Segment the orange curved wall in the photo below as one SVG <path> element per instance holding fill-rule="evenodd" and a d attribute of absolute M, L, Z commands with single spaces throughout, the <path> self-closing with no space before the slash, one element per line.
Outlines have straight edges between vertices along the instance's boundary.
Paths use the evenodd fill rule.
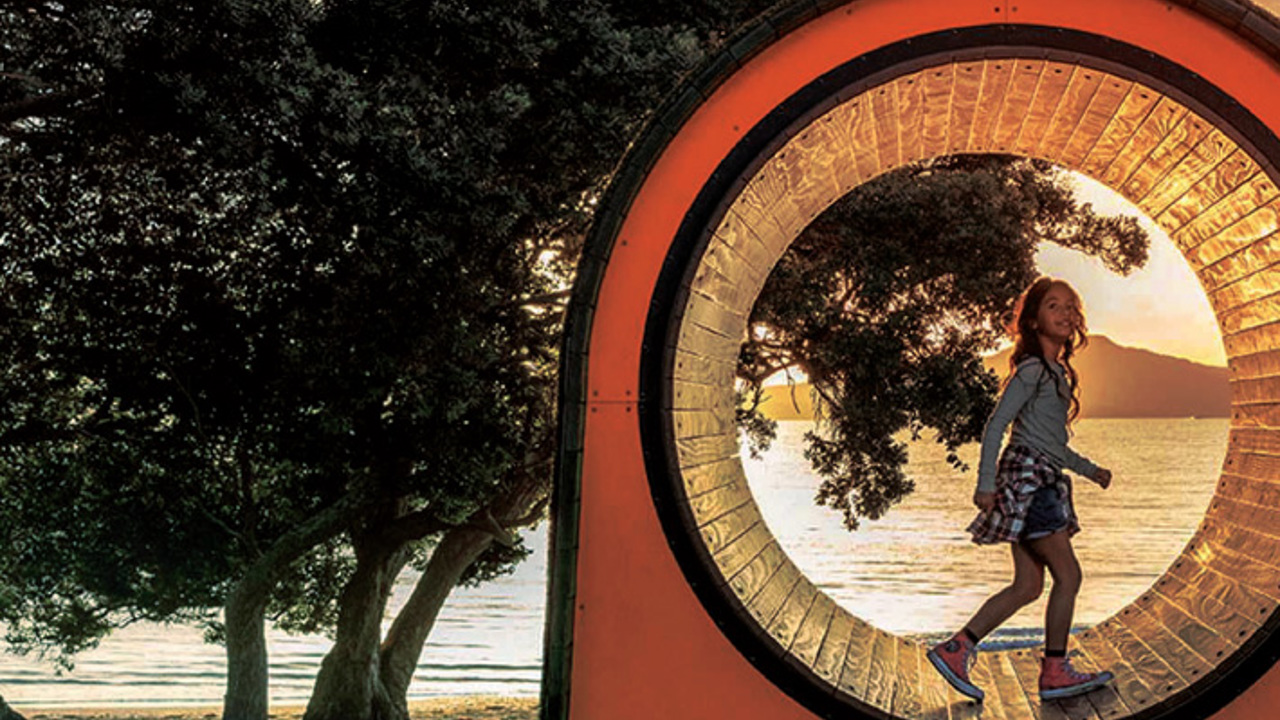
<path fill-rule="evenodd" d="M 596 307 L 589 350 L 588 401 L 585 435 L 569 713 L 572 720 L 720 718 L 784 720 L 815 717 L 762 676 L 722 635 L 686 583 L 660 527 L 645 475 L 636 405 L 642 340 L 648 306 L 667 248 L 685 212 L 715 167 L 746 132 L 778 103 L 822 73 L 870 50 L 917 35 L 951 28 L 1001 23 L 1050 25 L 1108 36 L 1153 52 L 1188 67 L 1229 94 L 1280 136 L 1280 66 L 1238 36 L 1186 7 L 1153 0 L 860 0 L 810 21 L 755 56 L 704 102 L 651 169 L 623 225 L 607 268 Z M 1280 703 L 1279 665 L 1217 715 L 1216 720 L 1241 720 L 1272 716 Z"/>

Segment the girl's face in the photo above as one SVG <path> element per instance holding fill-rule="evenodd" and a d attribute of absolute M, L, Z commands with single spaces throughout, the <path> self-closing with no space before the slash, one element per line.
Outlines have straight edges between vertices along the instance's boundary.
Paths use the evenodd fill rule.
<path fill-rule="evenodd" d="M 1074 293 L 1066 286 L 1056 283 L 1047 291 L 1039 307 L 1035 328 L 1037 333 L 1060 343 L 1064 343 L 1072 334 L 1080 324 L 1080 313 Z"/>

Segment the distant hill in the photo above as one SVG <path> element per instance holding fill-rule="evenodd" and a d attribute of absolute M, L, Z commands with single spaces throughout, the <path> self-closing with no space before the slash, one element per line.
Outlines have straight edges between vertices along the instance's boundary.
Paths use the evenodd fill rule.
<path fill-rule="evenodd" d="M 1227 368 L 1210 366 L 1141 349 L 1121 346 L 1104 336 L 1094 334 L 1086 348 L 1072 360 L 1081 378 L 1081 417 L 1111 418 L 1182 417 L 1229 417 L 1230 394 Z M 812 402 L 808 383 L 798 383 L 794 390 L 795 404 L 786 385 L 767 387 L 768 398 L 761 407 L 766 416 L 776 419 L 807 419 L 812 417 Z M 985 364 L 1003 378 L 1007 372 L 1009 349 L 985 359 Z"/>

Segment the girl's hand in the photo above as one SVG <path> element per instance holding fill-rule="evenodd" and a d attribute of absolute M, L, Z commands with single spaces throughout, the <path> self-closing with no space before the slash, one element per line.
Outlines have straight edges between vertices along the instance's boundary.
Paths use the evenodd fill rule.
<path fill-rule="evenodd" d="M 1112 474 L 1110 470 L 1103 468 L 1099 468 L 1092 477 L 1092 480 L 1104 489 L 1108 488 L 1111 483 L 1112 478 Z"/>
<path fill-rule="evenodd" d="M 995 500 L 996 496 L 994 492 L 987 492 L 975 491 L 973 501 L 976 506 L 983 511 L 991 511 L 995 506 Z"/>

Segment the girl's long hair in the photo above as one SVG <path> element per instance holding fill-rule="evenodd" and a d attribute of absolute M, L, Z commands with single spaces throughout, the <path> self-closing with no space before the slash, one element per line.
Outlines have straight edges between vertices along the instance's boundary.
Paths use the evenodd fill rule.
<path fill-rule="evenodd" d="M 1005 385 L 1011 380 L 1019 363 L 1029 357 L 1037 357 L 1045 367 L 1045 371 L 1052 373 L 1048 365 L 1036 331 L 1033 324 L 1038 317 L 1041 304 L 1048 291 L 1056 285 L 1066 288 L 1075 302 L 1078 316 L 1072 332 L 1063 345 L 1062 361 L 1069 387 L 1070 405 L 1067 424 L 1073 423 L 1080 413 L 1079 388 L 1079 377 L 1071 362 L 1073 355 L 1087 345 L 1087 329 L 1078 293 L 1067 282 L 1045 276 L 1036 279 L 1019 297 L 1012 314 L 1013 321 L 1005 328 L 1015 343 L 1009 358 L 1010 371 L 1005 380 Z"/>

